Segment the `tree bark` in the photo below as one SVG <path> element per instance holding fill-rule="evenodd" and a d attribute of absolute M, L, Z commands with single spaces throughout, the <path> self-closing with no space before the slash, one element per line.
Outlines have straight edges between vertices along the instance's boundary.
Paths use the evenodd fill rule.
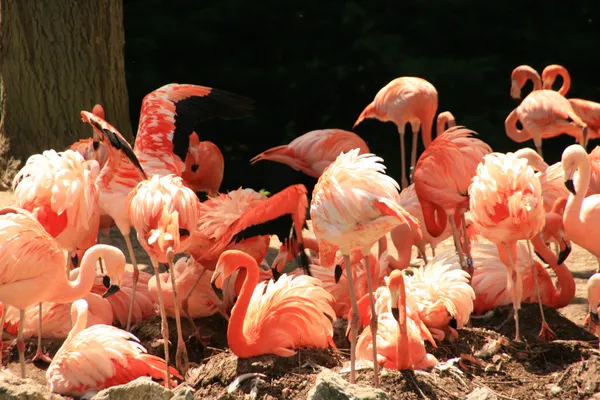
<path fill-rule="evenodd" d="M 80 110 L 91 111 L 94 104 L 99 103 L 105 108 L 107 120 L 118 129 L 128 140 L 132 140 L 124 64 L 124 36 L 122 0 L 0 0 L 0 133 L 9 139 L 12 156 L 22 159 L 51 148 L 61 151 L 80 138 L 91 137 L 90 127 L 81 122 Z"/>

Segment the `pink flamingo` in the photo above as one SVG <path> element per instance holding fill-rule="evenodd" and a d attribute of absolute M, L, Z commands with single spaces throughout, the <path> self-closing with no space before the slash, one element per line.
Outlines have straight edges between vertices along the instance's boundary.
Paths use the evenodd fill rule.
<path fill-rule="evenodd" d="M 357 359 L 362 360 L 368 360 L 387 368 L 402 370 L 413 369 L 425 369 L 434 366 L 438 363 L 437 359 L 426 351 L 424 343 L 424 336 L 420 327 L 418 317 L 414 320 L 415 311 L 410 309 L 412 304 L 407 304 L 407 297 L 403 273 L 397 270 L 393 270 L 388 279 L 390 312 L 384 312 L 379 316 L 377 333 L 374 334 L 370 326 L 366 327 L 359 337 L 357 345 Z M 377 342 L 377 354 L 371 351 Z M 377 340 L 373 340 L 374 335 Z"/>
<path fill-rule="evenodd" d="M 533 84 L 533 89 L 534 91 L 542 89 L 542 80 L 539 74 L 535 69 L 530 66 L 526 65 L 522 65 L 517 67 L 512 71 L 511 76 L 511 88 L 510 93 L 512 98 L 517 99 L 521 99 L 521 91 L 523 87 L 527 81 L 531 80 Z"/>
<path fill-rule="evenodd" d="M 535 175 L 533 168 L 529 166 L 526 160 L 517 158 L 513 153 L 492 153 L 485 156 L 482 162 L 477 166 L 477 172 L 469 188 L 470 198 L 469 204 L 474 223 L 482 236 L 496 244 L 501 259 L 506 266 L 511 277 L 508 281 L 508 286 L 512 296 L 516 329 L 515 340 L 520 340 L 518 313 L 522 298 L 522 281 L 519 269 L 514 267 L 514 261 L 517 257 L 517 240 L 530 240 L 541 231 L 545 222 L 541 184 L 539 180 Z"/>
<path fill-rule="evenodd" d="M 413 77 L 401 77 L 393 80 L 379 90 L 374 99 L 362 112 L 356 121 L 353 127 L 355 127 L 365 119 L 374 118 L 384 122 L 391 121 L 396 125 L 400 135 L 402 172 L 401 183 L 403 189 L 408 186 L 406 170 L 406 157 L 404 139 L 405 125 L 410 122 L 413 134 L 411 160 L 411 175 L 414 170 L 416 163 L 417 145 L 419 129 L 421 129 L 424 148 L 428 147 L 432 139 L 432 127 L 438 104 L 438 93 L 434 86 L 429 82 L 421 78 Z"/>
<path fill-rule="evenodd" d="M 462 267 L 472 276 L 472 267 L 467 245 L 467 258 L 463 252 L 459 230 L 464 223 L 464 214 L 469 204 L 469 186 L 476 171 L 477 166 L 484 156 L 492 151 L 486 143 L 474 137 L 477 133 L 458 125 L 449 129 L 437 137 L 419 158 L 414 175 L 415 191 L 422 208 L 423 216 L 428 233 L 433 237 L 437 237 L 443 234 L 448 222 L 452 231 L 455 246 L 460 258 Z"/>
<path fill-rule="evenodd" d="M 563 222 L 566 235 L 575 243 L 592 253 L 599 261 L 598 271 L 600 272 L 600 245 L 596 239 L 595 232 L 600 221 L 600 195 L 596 194 L 585 197 L 588 190 L 590 179 L 590 163 L 588 155 L 583 147 L 579 145 L 571 145 L 565 149 L 562 155 L 562 164 L 564 172 L 565 185 L 571 193 L 569 196 L 563 216 Z"/>
<path fill-rule="evenodd" d="M 119 249 L 105 245 L 97 245 L 90 248 L 83 258 L 78 278 L 74 281 L 68 280 L 64 272 L 67 259 L 61 246 L 43 227 L 31 213 L 22 209 L 8 207 L 0 210 L 0 241 L 3 245 L 0 249 L 0 285 L 0 301 L 5 306 L 10 305 L 20 309 L 20 320 L 17 339 L 21 369 L 21 376 L 25 378 L 25 369 L 23 332 L 25 319 L 25 310 L 32 305 L 44 302 L 68 303 L 87 295 L 92 287 L 96 274 L 96 260 L 101 257 L 106 261 L 106 274 L 109 284 L 104 296 L 118 291 L 125 266 L 125 257 Z M 4 321 L 0 321 L 0 326 L 4 326 Z"/>
<path fill-rule="evenodd" d="M 186 252 L 191 242 L 191 234 L 196 229 L 199 213 L 199 200 L 193 191 L 183 185 L 182 178 L 171 174 L 166 176 L 153 175 L 151 179 L 141 181 L 127 196 L 126 205 L 129 210 L 129 217 L 131 225 L 136 229 L 138 241 L 149 255 L 156 275 L 159 274 L 159 263 L 168 263 L 172 283 L 174 302 L 178 304 L 178 297 L 175 285 L 173 258 L 175 254 Z M 178 306 L 175 311 L 178 340 L 176 355 L 176 363 L 178 370 L 185 374 L 188 367 L 188 357 L 182 333 Z M 166 365 L 169 365 L 168 346 L 168 326 L 160 280 L 156 280 L 164 341 Z"/>
<path fill-rule="evenodd" d="M 353 249 L 361 250 L 364 257 L 368 255 L 372 246 L 383 236 L 397 225 L 410 224 L 413 229 L 420 231 L 417 221 L 399 205 L 398 183 L 384 173 L 385 169 L 381 158 L 371 154 L 359 154 L 359 149 L 354 149 L 346 153 L 341 153 L 320 177 L 314 189 L 310 212 L 315 236 L 319 243 L 320 264 L 325 267 L 332 266 L 338 248 L 344 257 L 351 304 L 354 315 L 350 323 L 352 335 L 351 340 L 351 365 L 350 382 L 355 383 L 355 352 L 359 318 L 350 255 Z M 372 314 L 371 329 L 375 336 L 377 329 L 377 319 L 373 294 L 372 276 L 368 272 L 367 279 Z M 375 362 L 375 386 L 379 385 L 378 367 Z M 366 259 L 366 270 L 371 271 L 368 257 Z M 374 358 L 376 358 L 376 343 L 373 347 Z"/>
<path fill-rule="evenodd" d="M 80 397 L 90 392 L 96 392 L 106 388 L 127 383 L 139 377 L 146 376 L 164 381 L 165 386 L 176 385 L 171 376 L 183 379 L 173 368 L 168 369 L 165 375 L 165 361 L 158 357 L 147 354 L 146 350 L 140 343 L 138 338 L 127 332 L 112 326 L 100 324 L 88 327 L 88 303 L 83 299 L 73 302 L 73 311 L 75 323 L 66 340 L 56 354 L 46 373 L 46 378 L 51 391 L 59 394 Z"/>
<path fill-rule="evenodd" d="M 341 152 L 346 152 L 357 147 L 361 154 L 369 152 L 369 148 L 361 137 L 352 132 L 339 129 L 323 129 L 308 132 L 298 137 L 288 144 L 271 148 L 263 152 L 251 159 L 251 165 L 262 160 L 269 160 L 285 164 L 312 177 L 317 178 L 322 174 L 326 167 L 332 163 Z"/>
<path fill-rule="evenodd" d="M 207 141 L 200 141 L 197 134 L 194 132 L 190 135 L 188 152 L 185 159 L 185 169 L 180 176 L 184 179 L 184 184 L 196 192 L 205 192 L 211 197 L 217 195 L 223 179 L 224 171 L 224 161 L 223 156 L 220 150 L 214 143 Z"/>
<path fill-rule="evenodd" d="M 216 290 L 223 288 L 223 281 L 239 269 L 245 269 L 246 276 L 238 298 L 231 312 L 227 333 L 228 343 L 232 352 L 242 359 L 267 354 L 273 354 L 283 357 L 291 357 L 299 347 L 325 348 L 330 346 L 335 348 L 333 341 L 333 328 L 331 320 L 335 321 L 335 313 L 331 306 L 333 298 L 323 287 L 318 279 L 304 275 L 292 277 L 284 274 L 276 281 L 258 283 L 259 267 L 254 258 L 240 251 L 227 249 L 219 258 L 211 283 Z"/>
<path fill-rule="evenodd" d="M 436 131 L 437 136 L 441 135 L 444 132 L 448 129 L 456 126 L 456 121 L 454 115 L 449 111 L 444 111 L 437 116 Z"/>

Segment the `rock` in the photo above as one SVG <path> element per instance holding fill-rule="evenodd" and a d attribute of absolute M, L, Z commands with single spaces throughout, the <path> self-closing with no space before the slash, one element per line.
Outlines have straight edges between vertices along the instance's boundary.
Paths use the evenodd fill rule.
<path fill-rule="evenodd" d="M 173 390 L 175 396 L 170 399 L 172 400 L 194 400 L 194 396 L 192 388 L 188 386 L 184 383 L 183 383 Z"/>
<path fill-rule="evenodd" d="M 111 387 L 98 392 L 91 400 L 137 400 L 142 399 L 165 400 L 173 399 L 174 393 L 148 378 L 144 377 L 140 377 L 126 384 Z"/>
<path fill-rule="evenodd" d="M 51 393 L 48 388 L 37 383 L 30 379 L 21 379 L 5 371 L 0 371 L 0 399 L 7 400 L 62 400 L 62 397 Z"/>
<path fill-rule="evenodd" d="M 467 395 L 466 400 L 499 400 L 499 398 L 495 393 L 488 389 L 484 387 L 478 387 L 471 392 Z"/>
<path fill-rule="evenodd" d="M 315 386 L 308 392 L 307 400 L 392 400 L 392 397 L 387 394 L 382 390 L 349 383 L 338 374 L 328 369 L 324 369 L 318 374 Z"/>

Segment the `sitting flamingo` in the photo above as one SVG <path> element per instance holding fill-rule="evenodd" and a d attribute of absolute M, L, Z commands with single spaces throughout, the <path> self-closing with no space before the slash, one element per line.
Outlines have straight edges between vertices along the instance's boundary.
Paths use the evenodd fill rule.
<path fill-rule="evenodd" d="M 73 319 L 76 321 L 67 338 L 56 354 L 46 373 L 49 388 L 52 392 L 65 395 L 80 397 L 89 392 L 95 392 L 110 387 L 127 383 L 139 377 L 146 376 L 165 381 L 165 387 L 169 383 L 174 386 L 171 376 L 166 376 L 165 369 L 165 361 L 158 357 L 147 354 L 146 349 L 139 343 L 139 339 L 130 333 L 109 325 L 94 325 L 86 328 L 88 315 L 88 303 L 81 298 L 73 303 Z M 170 374 L 181 379 L 182 378 L 175 369 L 170 368 Z"/>
<path fill-rule="evenodd" d="M 226 250 L 219 258 L 211 283 L 217 290 L 223 287 L 223 281 L 239 269 L 245 269 L 246 276 L 237 301 L 232 310 L 227 333 L 229 347 L 234 354 L 241 358 L 247 358 L 267 354 L 289 357 L 295 354 L 297 348 L 304 347 L 320 348 L 335 347 L 333 340 L 333 328 L 331 320 L 335 320 L 335 313 L 331 306 L 333 298 L 323 287 L 318 279 L 305 275 L 293 277 L 283 273 L 278 280 L 258 283 L 258 265 L 252 257 L 245 253 L 235 250 Z"/>

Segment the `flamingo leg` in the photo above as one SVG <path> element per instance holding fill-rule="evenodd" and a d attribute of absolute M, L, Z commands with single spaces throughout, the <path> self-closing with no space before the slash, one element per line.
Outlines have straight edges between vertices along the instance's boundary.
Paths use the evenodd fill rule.
<path fill-rule="evenodd" d="M 404 134 L 404 126 L 400 128 L 399 129 L 400 138 L 401 154 L 401 169 L 402 173 L 401 182 L 401 188 L 404 189 L 408 186 L 407 180 L 406 175 L 407 177 L 406 168 L 406 158 Z"/>
<path fill-rule="evenodd" d="M 17 341 L 17 346 L 19 354 L 20 367 L 21 373 L 21 378 L 26 379 L 25 370 L 25 359 L 24 355 L 25 349 L 25 344 L 23 338 L 23 334 L 25 315 L 25 309 L 20 309 L 20 316 L 18 332 Z"/>
<path fill-rule="evenodd" d="M 162 330 L 164 345 L 164 350 L 165 354 L 164 356 L 166 368 L 166 376 L 170 378 L 169 363 L 169 343 L 168 339 L 169 335 L 168 324 L 165 308 L 162 289 L 160 279 L 158 279 L 159 275 L 159 265 L 156 259 L 152 258 L 151 260 L 156 277 L 157 291 L 158 298 L 159 302 L 159 306 L 161 318 Z M 170 379 L 166 379 L 165 384 L 167 389 L 170 389 Z"/>
<path fill-rule="evenodd" d="M 176 355 L 176 367 L 184 376 L 189 368 L 189 362 L 188 355 L 184 339 L 183 338 L 180 315 L 178 296 L 176 289 L 176 285 L 173 258 L 174 260 L 174 254 L 173 250 L 170 246 L 167 252 L 167 258 L 169 266 L 169 273 L 170 271 L 172 285 L 175 316 L 178 337 Z"/>
<path fill-rule="evenodd" d="M 457 229 L 454 215 L 448 215 L 448 221 L 451 227 L 453 235 L 454 243 L 456 250 L 458 254 L 460 264 L 462 269 L 468 272 L 468 269 L 464 253 L 463 253 L 461 244 L 460 235 Z"/>
<path fill-rule="evenodd" d="M 131 324 L 132 314 L 136 291 L 139 275 L 139 271 L 129 233 L 123 235 L 125 239 L 128 250 L 134 270 L 132 276 L 133 283 L 132 288 L 132 293 L 130 299 L 126 328 L 126 331 L 130 331 Z M 157 271 L 158 265 L 155 269 L 155 273 L 157 274 L 157 281 L 159 280 Z M 159 293 L 161 293 L 159 287 Z M 164 309 L 164 302 L 163 307 Z M 159 286 L 159 284 L 156 285 Z M 162 294 L 159 295 L 162 296 Z"/>
<path fill-rule="evenodd" d="M 189 312 L 189 299 L 206 271 L 204 268 L 199 275 L 194 283 L 182 301 L 182 309 L 192 326 L 194 330 L 194 335 L 199 342 L 203 341 L 201 339 L 200 332 Z"/>
<path fill-rule="evenodd" d="M 369 294 L 369 299 L 371 310 L 371 314 L 370 325 L 372 337 L 373 338 L 372 343 L 374 375 L 374 383 L 376 388 L 380 387 L 379 376 L 379 366 L 377 360 L 377 347 L 376 343 L 378 324 L 378 320 L 375 307 L 375 302 L 372 279 L 373 281 L 369 258 L 370 257 L 366 256 L 365 261 L 367 274 L 367 282 Z"/>
<path fill-rule="evenodd" d="M 539 286 L 538 282 L 537 271 L 534 270 L 533 273 L 534 284 L 536 289 L 536 292 L 542 320 L 540 334 L 539 332 L 538 339 L 541 341 L 551 341 L 557 338 L 556 334 L 550 328 L 546 321 L 543 309 Z M 527 240 L 528 252 L 530 261 L 530 265 L 534 265 L 531 248 L 530 240 Z"/>
<path fill-rule="evenodd" d="M 419 135 L 419 128 L 415 129 L 413 126 L 413 136 L 411 153 L 411 157 L 410 178 L 410 182 L 413 183 L 413 177 L 415 169 L 416 164 L 417 146 L 418 139 Z"/>
<path fill-rule="evenodd" d="M 520 341 L 519 317 L 520 301 L 519 290 L 522 286 L 520 280 L 521 278 L 519 273 L 515 268 L 514 263 L 510 249 L 508 244 L 505 243 L 508 258 L 509 262 L 509 272 L 510 278 L 512 282 L 512 289 L 511 293 L 513 302 L 514 313 L 515 327 L 515 341 Z"/>
<path fill-rule="evenodd" d="M 353 275 L 352 274 L 352 269 L 349 255 L 344 255 L 344 260 L 348 284 L 349 293 L 353 314 L 350 322 L 351 336 L 351 343 L 350 378 L 349 380 L 351 384 L 355 383 L 356 376 L 355 367 L 356 347 L 357 337 L 360 320 L 359 311 L 355 292 Z M 377 363 L 377 359 L 375 359 L 373 363 Z"/>
<path fill-rule="evenodd" d="M 2 315 L 0 318 L 0 369 L 2 365 L 3 349 L 4 342 L 3 341 L 2 334 L 4 330 L 4 326 L 6 315 L 6 308 L 3 303 L 1 303 L 0 304 L 2 304 Z"/>
<path fill-rule="evenodd" d="M 543 159 L 542 148 L 542 138 L 540 137 L 534 137 L 533 139 L 536 149 L 536 150 L 542 159 Z"/>
<path fill-rule="evenodd" d="M 38 329 L 37 348 L 36 353 L 32 361 L 41 360 L 47 363 L 51 363 L 52 359 L 50 357 L 43 353 L 42 344 L 42 330 L 43 326 L 42 309 L 42 303 L 37 304 L 39 308 L 38 317 Z"/>
<path fill-rule="evenodd" d="M 432 253 L 432 257 L 435 258 L 436 256 L 436 252 L 435 247 L 431 246 Z"/>
<path fill-rule="evenodd" d="M 464 212 L 461 215 L 461 231 L 463 236 L 464 248 L 465 253 L 466 257 L 467 272 L 469 273 L 469 282 L 471 282 L 474 271 L 474 267 L 472 258 L 471 253 L 471 245 L 470 240 L 467 233 L 466 226 L 466 222 Z"/>

